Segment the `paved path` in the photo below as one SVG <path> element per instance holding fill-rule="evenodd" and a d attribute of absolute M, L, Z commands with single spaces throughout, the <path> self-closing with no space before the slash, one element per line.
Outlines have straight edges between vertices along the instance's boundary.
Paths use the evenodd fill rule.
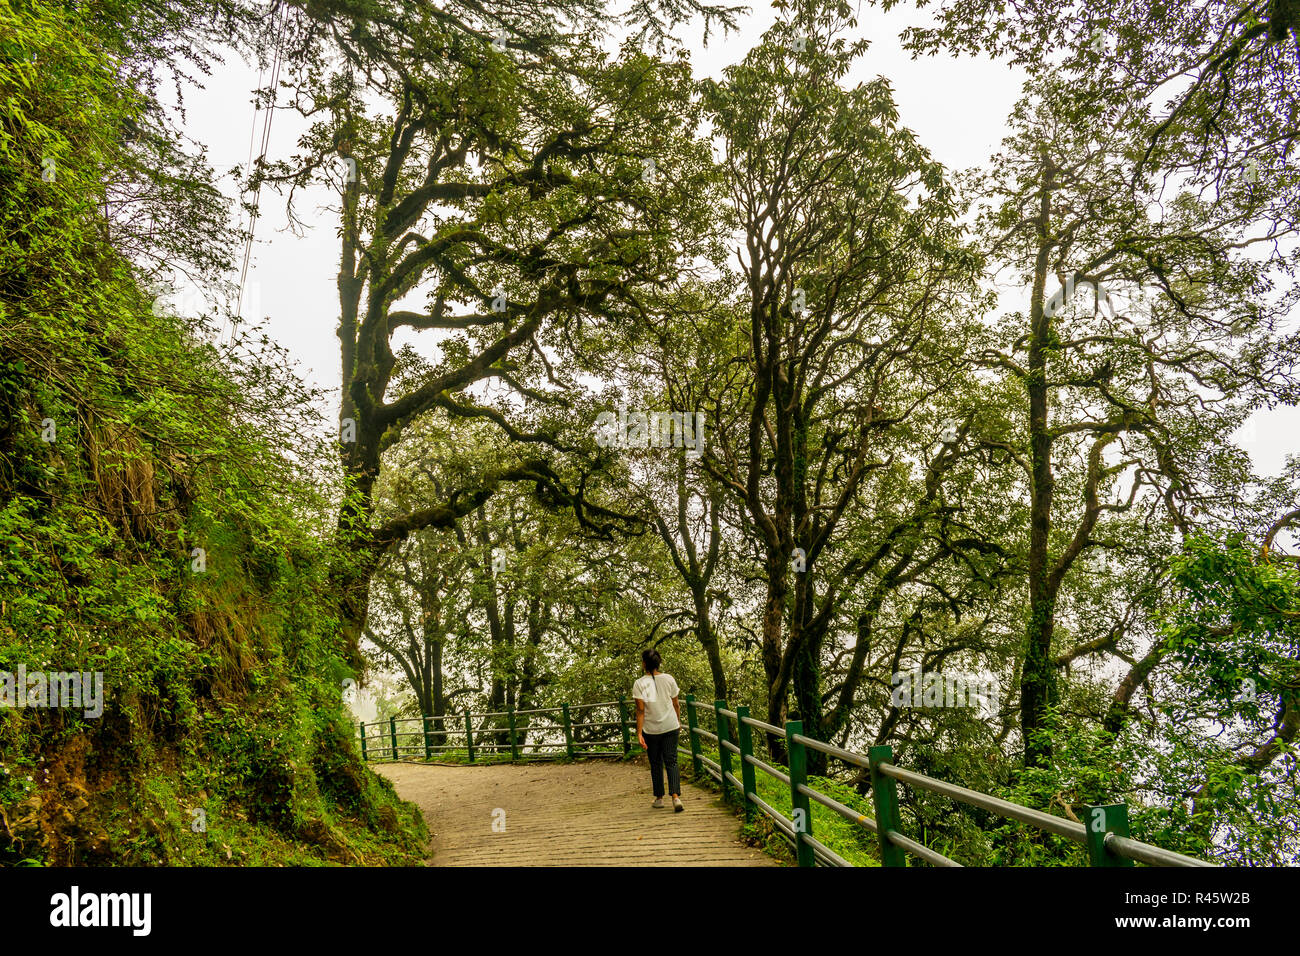
<path fill-rule="evenodd" d="M 430 866 L 777 866 L 775 859 L 739 841 L 740 820 L 720 804 L 720 798 L 683 780 L 684 813 L 651 808 L 653 797 L 647 765 L 590 759 L 570 764 L 545 763 L 480 766 L 455 766 L 394 763 L 375 765 L 375 769 L 393 782 L 400 796 L 420 806 L 432 833 Z"/>

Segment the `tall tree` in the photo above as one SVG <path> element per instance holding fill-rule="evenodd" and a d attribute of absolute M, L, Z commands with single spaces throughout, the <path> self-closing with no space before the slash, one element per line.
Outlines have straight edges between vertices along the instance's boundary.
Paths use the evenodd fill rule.
<path fill-rule="evenodd" d="M 898 429 L 952 377 L 961 335 L 953 332 L 953 306 L 970 293 L 977 260 L 959 241 L 956 198 L 937 164 L 898 121 L 888 84 L 882 78 L 847 91 L 838 85 L 867 42 L 843 36 L 855 24 L 847 4 L 806 2 L 795 5 L 741 64 L 728 68 L 723 81 L 705 85 L 711 120 L 723 141 L 733 217 L 745 244 L 736 250 L 746 297 L 739 309 L 747 340 L 748 384 L 737 407 L 730 396 L 713 394 L 715 439 L 704 458 L 711 472 L 745 507 L 748 531 L 761 543 L 766 592 L 762 617 L 762 658 L 767 681 L 767 720 L 778 725 L 785 718 L 787 695 L 793 687 L 807 731 L 821 737 L 840 728 L 857 680 L 847 680 L 829 722 L 822 721 L 821 651 L 845 591 L 892 555 L 887 544 L 874 557 L 858 552 L 819 574 L 874 479 L 901 467 Z M 928 518 L 933 498 L 895 528 L 895 535 Z M 935 344 L 947 334 L 950 352 Z"/>
<path fill-rule="evenodd" d="M 1158 506 L 1174 528 L 1189 530 L 1196 509 L 1212 507 L 1199 481 L 1245 412 L 1260 402 L 1295 395 L 1296 342 L 1276 335 L 1277 321 L 1296 299 L 1274 245 L 1293 230 L 1284 225 L 1261 228 L 1233 202 L 1213 203 L 1171 186 L 1150 171 L 1134 176 L 1134 165 L 1144 154 L 1154 119 L 1132 91 L 1107 90 L 1058 75 L 1020 103 L 1011 119 L 1012 131 L 985 184 L 997 199 L 982 221 L 988 246 L 1029 285 L 1026 308 L 1006 316 L 1000 337 L 1011 346 L 988 351 L 985 358 L 1024 388 L 1022 443 L 985 439 L 1010 455 L 1027 477 L 1031 511 L 1028 550 L 1028 612 L 1021 675 L 1021 728 L 1028 765 L 1042 765 L 1052 753 L 1047 723 L 1058 692 L 1053 636 L 1060 592 L 1080 556 L 1094 548 L 1116 547 L 1103 520 L 1138 506 L 1148 511 Z M 1058 480 L 1062 468 L 1069 478 L 1067 495 Z"/>
<path fill-rule="evenodd" d="M 1144 144 L 1131 170 L 1131 188 L 1140 193 L 1143 175 L 1175 169 L 1189 187 L 1216 196 L 1236 184 L 1259 215 L 1275 223 L 1295 223 L 1300 189 L 1293 156 L 1300 115 L 1300 7 L 1292 0 L 1228 0 L 1213 3 L 1173 0 L 1144 4 L 1120 0 L 1080 0 L 1067 6 L 1036 0 L 1009 5 L 991 0 L 938 0 L 932 23 L 903 31 L 904 45 L 919 54 L 941 51 L 1000 55 L 1028 71 L 1035 83 L 1058 67 L 1117 93 L 1125 91 L 1159 109 L 1159 117 L 1144 133 Z M 887 10 L 901 0 L 883 0 Z"/>
<path fill-rule="evenodd" d="M 506 482 L 530 481 L 593 527 L 606 517 L 566 483 L 549 453 L 571 450 L 557 421 L 539 425 L 540 409 L 563 407 L 577 384 L 552 361 L 595 323 L 631 321 L 640 309 L 639 290 L 664 280 L 688 251 L 693 220 L 708 214 L 692 196 L 708 159 L 692 136 L 696 120 L 686 65 L 664 63 L 628 47 L 612 59 L 582 38 L 564 38 L 535 11 L 503 16 L 467 9 L 337 4 L 315 6 L 304 37 L 329 37 L 346 65 L 333 71 L 323 59 L 307 59 L 295 100 L 305 115 L 321 117 L 302 140 L 303 155 L 261 173 L 268 180 L 299 185 L 317 176 L 333 176 L 341 194 L 339 298 L 343 396 L 340 413 L 341 456 L 347 487 L 338 518 L 338 535 L 354 558 L 337 569 L 347 641 L 354 652 L 365 614 L 370 576 L 382 552 L 418 528 L 447 526 L 477 508 Z M 383 454 L 415 418 L 436 409 L 447 415 L 488 419 L 525 452 L 491 473 L 468 476 L 442 500 L 373 527 L 373 490 Z M 435 332 L 440 357 L 397 391 L 395 335 Z M 489 386 L 513 390 L 527 407 L 519 415 L 485 405 L 470 389 Z M 406 300 L 417 293 L 427 300 L 416 308 Z"/>

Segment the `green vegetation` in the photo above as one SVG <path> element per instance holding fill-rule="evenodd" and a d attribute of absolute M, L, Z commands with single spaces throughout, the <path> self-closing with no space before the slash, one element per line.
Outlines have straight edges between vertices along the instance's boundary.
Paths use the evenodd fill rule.
<path fill-rule="evenodd" d="M 816 839 L 854 866 L 880 866 L 876 837 L 864 827 L 850 822 L 830 809 L 814 802 L 811 808 L 811 832 Z M 773 827 L 766 815 L 756 809 L 754 818 L 741 831 L 761 844 L 766 851 L 793 863 L 793 852 L 783 835 Z M 864 798 L 841 781 L 809 775 L 808 786 L 873 820 L 874 814 L 869 798 Z M 789 787 L 758 770 L 756 774 L 757 795 L 786 818 L 791 818 L 791 800 Z M 707 775 L 698 782 L 711 784 L 713 778 Z"/>
<path fill-rule="evenodd" d="M 367 550 L 361 656 L 410 687 L 391 709 L 407 717 L 606 701 L 637 677 L 639 651 L 654 645 L 686 694 L 728 701 L 775 725 L 797 717 L 810 736 L 858 751 L 890 743 L 901 766 L 1078 820 L 1089 803 L 1126 802 L 1138 838 L 1227 862 L 1296 861 L 1296 622 L 1288 616 L 1195 651 L 1167 624 L 1205 600 L 1179 569 L 1205 535 L 1241 534 L 1244 551 L 1297 526 L 1300 457 L 1261 477 L 1234 437 L 1254 412 L 1300 399 L 1294 208 L 1300 185 L 1258 108 L 1240 116 L 1242 143 L 1206 143 L 1200 92 L 1172 124 L 1143 37 L 1171 42 L 1170 58 L 1201 57 L 1190 34 L 1123 12 L 1116 60 L 1075 44 L 1090 22 L 1042 30 L 1059 12 L 951 4 L 935 29 L 909 34 L 918 51 L 967 47 L 980 38 L 1020 54 L 1048 41 L 1057 53 L 1034 66 L 996 153 L 974 171 L 945 170 L 903 121 L 888 80 L 849 81 L 871 59 L 854 9 L 835 0 L 790 0 L 755 44 L 714 77 L 686 83 L 689 62 L 606 54 L 521 22 L 504 54 L 445 40 L 423 14 L 383 4 L 373 19 L 331 10 L 347 68 L 306 77 L 321 121 L 274 174 L 305 185 L 344 143 L 360 158 L 358 184 L 340 184 L 343 262 L 360 270 L 343 287 L 344 409 L 372 437 L 344 454 L 361 490 L 345 520 Z M 1074 865 L 1081 848 L 905 788 L 899 802 L 910 835 L 966 864 Z M 896 699 L 897 677 L 911 672 L 976 679 L 998 691 L 986 710 Z M 1232 98 L 1253 84 L 1295 114 L 1295 69 L 1253 45 L 1272 73 L 1223 77 Z M 433 104 L 497 83 L 492 111 L 476 97 L 435 138 L 421 119 Z M 865 795 L 870 779 L 812 752 L 809 771 Z M 703 446 L 657 441 L 669 414 L 702 421 Z M 355 36 L 372 36 L 395 67 L 357 93 L 358 67 L 375 53 Z M 425 304 L 398 303 L 383 275 L 409 276 Z M 573 72 L 562 94 L 534 104 L 561 61 Z M 1274 546 L 1260 565 L 1280 575 L 1295 559 Z M 384 217 L 401 214 L 404 246 L 386 241 Z M 1208 580 L 1224 584 L 1230 564 L 1199 562 Z M 691 140 L 695 128 L 712 130 L 712 161 Z M 967 11 L 1006 32 L 983 39 Z M 418 343 L 388 351 L 400 328 Z M 454 143 L 488 160 L 469 165 Z M 427 67 L 418 44 L 441 51 Z M 1230 706 L 1249 691 L 1254 710 Z"/>
<path fill-rule="evenodd" d="M 0 680 L 15 672 L 103 673 L 103 716 L 50 707 L 0 708 L 0 863 L 416 863 L 424 824 L 362 761 L 344 687 L 383 687 L 381 719 L 495 714 L 475 737 L 504 744 L 508 712 L 601 702 L 630 692 L 643 648 L 656 647 L 682 690 L 861 753 L 887 743 L 901 766 L 1077 820 L 1089 804 L 1126 802 L 1135 837 L 1226 863 L 1292 864 L 1299 860 L 1300 586 L 1293 541 L 1300 522 L 1300 455 L 1262 476 L 1236 437 L 1260 410 L 1300 403 L 1300 177 L 1290 156 L 1300 114 L 1295 3 L 1164 3 L 1161 18 L 1114 0 L 1055 5 L 953 0 L 903 40 L 913 52 L 995 52 L 1025 66 L 1027 79 L 996 153 L 974 170 L 947 170 L 905 122 L 889 79 L 877 75 L 860 15 L 845 0 L 781 0 L 754 46 L 705 79 L 672 34 L 688 22 L 734 27 L 740 10 L 699 0 L 538 0 L 499 7 L 471 0 L 0 0 Z M 338 337 L 338 395 L 306 388 L 266 327 L 218 304 L 169 308 L 157 292 L 182 277 L 219 302 L 252 240 L 169 96 L 192 88 L 228 54 L 268 67 L 256 102 L 298 112 L 299 140 L 232 173 L 251 223 L 261 198 L 282 189 L 291 224 L 325 232 L 338 273 L 302 313 L 313 335 Z M 1080 847 L 902 787 L 899 807 L 907 834 L 968 865 L 1074 865 Z M 810 751 L 808 769 L 824 790 L 869 813 L 870 775 Z M 875 865 L 871 834 L 816 806 L 813 830 L 848 860 Z M 984 702 L 900 698 L 899 679 L 913 672 L 992 688 Z M 325 191 L 314 222 L 298 222 L 299 200 Z M 777 736 L 754 742 L 773 764 L 789 759 Z M 760 775 L 760 795 L 783 810 L 789 794 Z M 546 722 L 520 717 L 521 744 Z"/>
<path fill-rule="evenodd" d="M 290 434 L 313 425 L 307 396 L 274 352 L 215 348 L 199 336 L 211 330 L 154 309 L 133 268 L 109 242 L 101 214 L 104 170 L 118 162 L 117 130 L 141 116 L 139 103 L 117 80 L 97 45 L 59 7 L 33 3 L 21 11 L 0 7 L 5 66 L 0 81 L 0 489 L 0 670 L 103 672 L 105 705 L 102 717 L 38 708 L 0 710 L 0 861 L 59 864 L 392 863 L 419 861 L 424 824 L 383 782 L 361 765 L 339 687 L 344 671 L 335 607 L 326 583 L 330 547 L 320 534 L 321 491 L 305 479 L 315 460 Z"/>

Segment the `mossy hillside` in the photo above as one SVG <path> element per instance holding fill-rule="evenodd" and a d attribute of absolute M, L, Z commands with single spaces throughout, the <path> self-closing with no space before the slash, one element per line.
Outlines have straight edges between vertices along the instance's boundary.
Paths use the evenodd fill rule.
<path fill-rule="evenodd" d="M 58 864 L 403 863 L 420 859 L 423 825 L 417 813 L 360 762 L 342 700 L 343 657 L 329 574 L 337 557 L 329 544 L 328 448 L 312 444 L 315 401 L 253 332 L 217 349 L 209 327 L 156 310 L 135 266 L 120 254 L 101 215 L 107 179 L 120 165 L 117 132 L 138 109 L 68 11 L 33 3 L 0 11 L 0 351 L 0 670 L 103 672 L 106 707 L 98 720 L 68 709 L 0 708 L 0 862 Z"/>
<path fill-rule="evenodd" d="M 261 489 L 217 462 L 225 459 L 252 470 L 267 463 L 246 446 L 215 457 L 206 472 L 172 474 L 155 449 L 176 437 L 125 425 L 121 473 L 154 492 L 148 508 L 138 496 L 114 499 L 117 479 L 94 475 L 106 460 L 77 429 L 43 448 L 15 438 L 4 451 L 7 480 L 0 514 L 0 670 L 103 672 L 107 707 L 97 721 L 68 711 L 29 709 L 0 712 L 0 805 L 4 859 L 68 863 L 401 861 L 418 851 L 419 818 L 398 802 L 389 785 L 361 766 L 341 696 L 342 660 L 328 579 L 330 549 L 312 535 L 265 472 Z M 35 434 L 41 418 L 67 421 L 98 410 L 94 399 L 114 392 L 112 381 L 92 376 L 79 409 L 48 387 L 29 387 L 19 403 Z M 185 344 L 158 324 L 148 330 L 152 342 L 184 355 Z M 129 406 L 148 398 L 111 395 Z M 177 366 L 197 368 L 198 356 L 187 356 Z"/>

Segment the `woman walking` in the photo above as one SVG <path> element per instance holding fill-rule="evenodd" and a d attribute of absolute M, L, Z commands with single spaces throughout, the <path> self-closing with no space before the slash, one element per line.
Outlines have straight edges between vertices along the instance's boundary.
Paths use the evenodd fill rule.
<path fill-rule="evenodd" d="M 679 687 L 672 676 L 660 673 L 661 656 L 656 650 L 646 649 L 642 655 L 645 674 L 633 684 L 633 696 L 636 701 L 637 739 L 649 755 L 654 795 L 653 808 L 665 808 L 663 775 L 666 767 L 668 778 L 668 790 L 675 812 L 683 811 L 684 807 L 680 799 L 680 780 L 678 767 L 677 748 L 680 725 Z"/>

